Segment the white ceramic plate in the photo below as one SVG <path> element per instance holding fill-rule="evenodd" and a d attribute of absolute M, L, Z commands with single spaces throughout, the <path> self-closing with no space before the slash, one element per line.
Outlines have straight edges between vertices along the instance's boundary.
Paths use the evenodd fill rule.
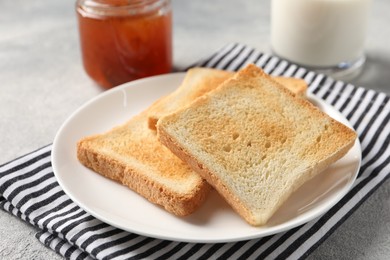
<path fill-rule="evenodd" d="M 360 166 L 361 156 L 360 143 L 356 143 L 347 155 L 300 188 L 290 198 L 270 220 L 266 226 L 258 227 L 252 227 L 239 217 L 214 190 L 206 202 L 199 210 L 190 216 L 183 218 L 179 218 L 148 202 L 142 197 L 122 185 L 107 179 L 95 173 L 81 165 L 76 158 L 76 143 L 80 138 L 90 135 L 107 131 L 116 125 L 121 124 L 144 109 L 159 97 L 172 91 L 178 87 L 184 77 L 184 73 L 177 73 L 148 78 L 128 83 L 105 92 L 88 102 L 76 111 L 67 119 L 58 132 L 54 141 L 52 153 L 52 159 L 53 169 L 59 183 L 68 196 L 81 207 L 100 220 L 124 230 L 147 236 L 175 241 L 196 242 L 227 242 L 251 239 L 282 232 L 307 222 L 321 215 L 327 211 L 345 195 L 353 184 Z M 333 108 L 313 96 L 309 95 L 309 99 L 332 117 L 349 125 L 346 119 Z"/>

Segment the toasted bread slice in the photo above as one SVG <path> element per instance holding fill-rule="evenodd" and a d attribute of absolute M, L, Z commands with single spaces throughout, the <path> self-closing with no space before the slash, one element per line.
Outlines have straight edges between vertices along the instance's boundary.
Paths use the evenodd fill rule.
<path fill-rule="evenodd" d="M 211 188 L 209 184 L 183 162 L 173 154 L 157 140 L 156 132 L 149 129 L 147 125 L 147 116 L 145 111 L 123 125 L 114 128 L 106 133 L 92 136 L 81 139 L 77 145 L 77 155 L 80 162 L 89 168 L 104 176 L 127 186 L 153 203 L 160 205 L 168 211 L 176 215 L 181 216 L 189 215 L 193 212 L 202 204 Z"/>
<path fill-rule="evenodd" d="M 328 116 L 306 100 L 295 96 L 254 65 L 249 65 L 215 90 L 197 99 L 189 106 L 159 119 L 157 128 L 160 141 L 208 181 L 247 222 L 255 226 L 263 225 L 297 188 L 337 160 L 344 156 L 353 145 L 357 134 L 351 129 Z"/>
<path fill-rule="evenodd" d="M 149 120 L 148 124 L 150 129 L 156 130 L 156 124 L 159 118 L 175 111 L 191 103 L 192 101 L 219 86 L 223 82 L 233 76 L 233 72 L 207 68 L 192 68 L 187 72 L 184 80 L 180 87 L 172 93 L 164 98 L 157 101 L 149 111 L 148 116 L 149 116 Z M 307 83 L 302 79 L 286 77 L 275 77 L 273 78 L 295 94 L 304 97 L 307 89 Z"/>

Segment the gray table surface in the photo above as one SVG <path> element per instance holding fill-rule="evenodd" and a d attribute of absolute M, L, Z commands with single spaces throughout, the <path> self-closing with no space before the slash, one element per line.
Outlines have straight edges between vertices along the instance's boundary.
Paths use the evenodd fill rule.
<path fill-rule="evenodd" d="M 36 0 L 32 1 L 12 0 L 0 0 L 0 7 L 0 82 L 1 86 L 0 103 L 0 141 L 0 164 L 8 161 L 52 142 L 57 130 L 66 118 L 76 109 L 85 102 L 103 91 L 88 78 L 83 70 L 80 58 L 77 25 L 74 10 L 74 1 L 52 0 Z M 174 0 L 174 66 L 180 68 L 210 54 L 230 42 L 238 42 L 247 44 L 265 52 L 270 52 L 269 0 L 264 1 L 250 0 L 240 1 L 228 0 L 206 1 Z M 390 259 L 390 181 L 386 181 L 358 210 L 310 255 L 308 259 Z M 366 51 L 368 60 L 362 73 L 349 82 L 390 94 L 390 19 L 389 15 L 390 1 L 384 0 L 375 0 L 373 5 Z M 34 238 L 35 229 L 5 212 L 0 211 L 0 259 L 59 259 L 61 258 Z"/>

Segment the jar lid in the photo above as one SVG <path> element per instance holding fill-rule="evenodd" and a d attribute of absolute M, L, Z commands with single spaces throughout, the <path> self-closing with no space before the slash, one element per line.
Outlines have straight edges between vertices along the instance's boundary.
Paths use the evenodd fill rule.
<path fill-rule="evenodd" d="M 111 16 L 132 15 L 143 14 L 152 11 L 158 10 L 164 7 L 169 5 L 170 0 L 77 0 L 77 7 L 87 14 L 93 15 L 104 16 Z"/>

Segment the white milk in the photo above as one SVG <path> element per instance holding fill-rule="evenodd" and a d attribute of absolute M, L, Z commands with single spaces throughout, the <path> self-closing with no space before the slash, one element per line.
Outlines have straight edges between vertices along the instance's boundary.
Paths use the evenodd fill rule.
<path fill-rule="evenodd" d="M 353 62 L 364 56 L 363 52 L 368 20 L 368 16 L 371 0 L 272 0 L 271 9 L 271 44 L 274 52 L 282 57 L 299 64 L 314 67 L 330 67 L 338 65 L 345 62 Z"/>

